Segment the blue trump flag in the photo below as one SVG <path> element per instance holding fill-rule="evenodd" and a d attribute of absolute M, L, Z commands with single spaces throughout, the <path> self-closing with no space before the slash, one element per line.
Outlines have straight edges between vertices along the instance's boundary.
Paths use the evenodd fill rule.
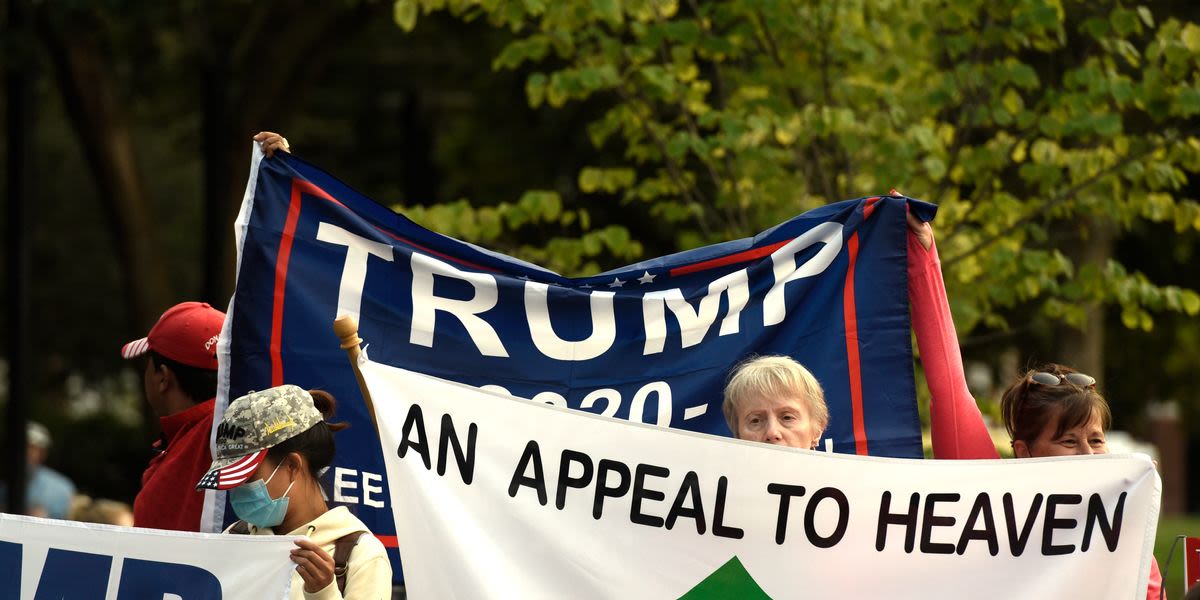
<path fill-rule="evenodd" d="M 351 366 L 331 326 L 337 315 L 353 315 L 375 361 L 544 402 L 623 419 L 725 436 L 730 435 L 722 410 L 722 390 L 731 368 L 750 355 L 791 355 L 814 373 L 825 390 L 831 417 L 819 448 L 840 452 L 916 458 L 923 454 L 915 399 L 906 274 L 906 204 L 927 221 L 935 208 L 903 197 L 874 197 L 829 204 L 748 238 L 656 258 L 589 277 L 573 278 L 427 230 L 378 204 L 296 156 L 280 153 L 266 160 L 256 148 L 246 195 L 236 226 L 239 246 L 238 278 L 221 341 L 219 413 L 232 397 L 284 383 L 327 390 L 339 400 L 339 417 L 353 426 L 338 436 L 331 500 L 356 505 L 355 512 L 388 545 L 395 546 L 381 451 Z"/>

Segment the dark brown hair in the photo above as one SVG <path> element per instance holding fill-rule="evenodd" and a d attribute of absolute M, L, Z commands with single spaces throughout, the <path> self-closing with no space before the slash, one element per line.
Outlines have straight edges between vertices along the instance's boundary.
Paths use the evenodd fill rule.
<path fill-rule="evenodd" d="M 168 367 L 174 374 L 181 391 L 191 399 L 194 404 L 202 403 L 216 396 L 217 386 L 217 371 L 199 368 L 183 364 L 167 358 L 153 351 L 148 351 L 149 359 L 156 370 L 164 366 Z"/>
<path fill-rule="evenodd" d="M 329 423 L 336 411 L 336 400 L 330 393 L 320 390 L 309 390 L 315 406 L 324 419 L 301 433 L 279 443 L 269 449 L 267 458 L 277 464 L 293 451 L 304 456 L 308 463 L 310 473 L 314 479 L 319 479 L 320 472 L 331 464 L 335 453 L 333 433 L 347 428 L 349 424 L 343 422 Z"/>
<path fill-rule="evenodd" d="M 1036 440 L 1042 431 L 1057 419 L 1056 429 L 1053 437 L 1058 438 L 1066 431 L 1085 424 L 1096 415 L 1100 416 L 1102 428 L 1106 431 L 1111 427 L 1112 416 L 1107 401 L 1092 387 L 1083 388 L 1069 383 L 1046 385 L 1032 381 L 1031 376 L 1039 371 L 1061 376 L 1079 371 L 1063 365 L 1050 363 L 1035 369 L 1028 370 L 1005 390 L 1001 402 L 1001 409 L 1005 426 L 1012 440 L 1030 442 Z"/>

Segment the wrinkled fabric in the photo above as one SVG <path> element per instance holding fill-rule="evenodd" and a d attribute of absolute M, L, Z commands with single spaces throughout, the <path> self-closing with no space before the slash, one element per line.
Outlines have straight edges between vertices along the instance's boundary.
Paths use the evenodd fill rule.
<path fill-rule="evenodd" d="M 142 488 L 135 499 L 133 509 L 135 526 L 183 531 L 199 531 L 205 494 L 196 490 L 195 485 L 208 469 L 212 461 L 209 443 L 213 420 L 214 398 L 178 413 L 160 418 L 162 437 L 155 445 L 158 454 L 152 458 L 142 477 Z"/>

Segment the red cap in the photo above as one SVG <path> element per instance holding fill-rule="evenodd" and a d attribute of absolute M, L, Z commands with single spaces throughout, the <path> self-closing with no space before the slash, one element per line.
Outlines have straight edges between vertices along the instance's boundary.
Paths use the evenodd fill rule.
<path fill-rule="evenodd" d="M 146 337 L 124 344 L 121 350 L 122 357 L 129 360 L 138 357 L 151 350 L 164 357 L 181 364 L 207 370 L 217 370 L 217 343 L 226 314 L 205 303 L 195 302 L 185 302 L 176 305 L 165 311 Z"/>

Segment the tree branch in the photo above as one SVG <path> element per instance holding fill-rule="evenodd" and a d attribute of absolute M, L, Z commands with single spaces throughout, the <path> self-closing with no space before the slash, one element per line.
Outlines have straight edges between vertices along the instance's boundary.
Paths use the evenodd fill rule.
<path fill-rule="evenodd" d="M 640 127 L 646 134 L 662 156 L 664 164 L 672 180 L 689 202 L 702 205 L 708 204 L 702 193 L 687 182 L 680 167 L 669 155 L 665 143 L 649 123 L 638 115 L 636 109 L 632 112 Z M 640 94 L 636 95 L 631 94 L 623 85 L 615 88 L 623 101 L 631 105 L 635 105 L 640 102 L 648 107 L 649 103 Z M 702 211 L 697 223 L 706 237 L 711 236 L 712 232 L 707 220 L 707 213 Z"/>
<path fill-rule="evenodd" d="M 103 27 L 91 13 L 77 13 L 71 22 L 62 22 L 42 4 L 35 20 L 37 33 L 49 55 L 67 114 L 96 182 L 96 188 L 111 227 L 124 278 L 124 292 L 131 308 L 132 330 L 144 331 L 169 303 L 173 295 L 158 233 L 158 223 L 144 185 L 127 106 L 118 99 L 112 74 L 94 37 L 103 33 Z"/>
<path fill-rule="evenodd" d="M 1130 163 L 1145 157 L 1162 148 L 1166 144 L 1160 143 L 1150 145 L 1138 152 L 1130 153 L 1107 168 L 1102 170 L 1065 190 L 1049 200 L 1032 213 L 1020 218 L 1009 227 L 1009 231 L 1022 227 L 1037 218 L 1072 199 L 1080 192 L 1105 177 L 1117 171 Z M 984 249 L 1007 235 L 1008 231 L 988 236 L 967 250 L 949 259 L 943 261 L 943 268 L 948 267 Z M 1169 142 L 1174 140 L 1165 140 Z"/>

